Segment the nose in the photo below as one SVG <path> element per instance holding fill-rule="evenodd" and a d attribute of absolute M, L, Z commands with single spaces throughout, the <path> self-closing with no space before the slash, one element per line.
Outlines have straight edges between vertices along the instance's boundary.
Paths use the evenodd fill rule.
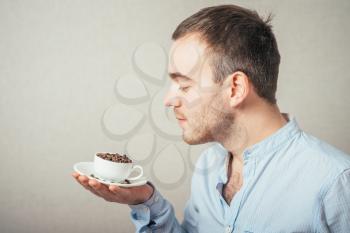
<path fill-rule="evenodd" d="M 172 107 L 177 107 L 181 106 L 181 102 L 180 99 L 175 92 L 170 89 L 166 94 L 164 98 L 164 103 L 165 107 L 169 107 L 174 106 Z"/>

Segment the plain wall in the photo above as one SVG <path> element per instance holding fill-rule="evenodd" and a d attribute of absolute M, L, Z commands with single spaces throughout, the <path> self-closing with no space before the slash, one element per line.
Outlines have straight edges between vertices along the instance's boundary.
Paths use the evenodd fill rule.
<path fill-rule="evenodd" d="M 120 98 L 116 95 L 115 84 L 117 79 L 131 73 L 142 80 L 152 97 L 162 86 L 147 81 L 131 62 L 137 59 L 134 51 L 140 52 L 141 62 L 155 74 L 161 75 L 164 68 L 161 52 L 155 58 L 150 47 L 137 50 L 138 46 L 153 43 L 158 50 L 163 47 L 167 52 L 171 43 L 171 33 L 182 20 L 202 8 L 223 3 L 233 3 L 255 9 L 264 16 L 270 11 L 276 14 L 272 22 L 282 58 L 281 62 L 277 97 L 280 109 L 295 116 L 301 127 L 306 131 L 334 145 L 350 154 L 350 135 L 349 80 L 350 26 L 350 2 L 346 0 L 333 1 L 329 0 L 287 1 L 272 0 L 260 1 L 149 1 L 143 0 L 119 1 L 46 1 L 22 1 L 0 0 L 0 151 L 1 155 L 0 184 L 0 233 L 28 233 L 55 232 L 59 233 L 134 232 L 134 227 L 129 219 L 130 207 L 104 201 L 92 195 L 76 183 L 70 175 L 73 170 L 73 164 L 80 161 L 92 161 L 95 151 L 123 151 L 129 141 L 136 154 L 143 151 L 150 151 L 149 146 L 156 138 L 155 149 L 149 156 L 135 158 L 143 161 L 146 176 L 156 184 L 163 195 L 174 205 L 178 219 L 182 219 L 185 202 L 189 194 L 190 180 L 193 164 L 204 146 L 196 146 L 189 154 L 187 145 L 175 138 L 157 131 L 150 121 L 150 114 L 154 114 L 153 119 L 162 123 L 156 116 L 165 112 L 161 103 L 150 109 L 151 97 L 140 100 L 140 104 L 129 103 L 130 108 L 135 109 L 144 117 L 143 125 L 136 131 L 124 138 L 109 134 L 128 121 L 126 117 L 104 129 L 105 110 L 117 111 Z M 146 136 L 137 140 L 132 138 L 140 134 Z M 178 133 L 172 124 L 168 130 Z M 175 183 L 168 186 L 161 182 Z"/>

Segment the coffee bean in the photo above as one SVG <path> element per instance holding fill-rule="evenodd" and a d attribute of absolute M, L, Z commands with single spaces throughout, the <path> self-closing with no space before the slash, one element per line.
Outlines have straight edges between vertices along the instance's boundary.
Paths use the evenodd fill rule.
<path fill-rule="evenodd" d="M 123 181 L 119 183 L 123 184 L 130 184 L 131 182 L 127 179 L 126 179 Z"/>
<path fill-rule="evenodd" d="M 117 153 L 113 154 L 114 153 L 97 153 L 96 155 L 101 158 L 110 161 L 120 163 L 132 163 L 132 160 L 127 157 L 127 155 L 121 155 Z"/>

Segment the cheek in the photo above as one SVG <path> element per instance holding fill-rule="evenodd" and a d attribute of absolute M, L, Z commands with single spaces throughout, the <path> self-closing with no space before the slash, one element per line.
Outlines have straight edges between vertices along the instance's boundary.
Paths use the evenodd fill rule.
<path fill-rule="evenodd" d="M 203 99 L 201 99 L 199 98 L 200 101 L 196 102 L 188 109 L 188 113 L 192 121 L 197 124 L 199 123 L 202 124 L 205 120 L 210 118 L 209 113 L 209 107 L 208 102 L 207 102 Z"/>
<path fill-rule="evenodd" d="M 201 94 L 196 88 L 192 87 L 188 92 L 183 95 L 183 98 L 186 106 L 189 110 L 196 109 L 201 105 L 202 105 L 203 100 L 203 96 Z"/>

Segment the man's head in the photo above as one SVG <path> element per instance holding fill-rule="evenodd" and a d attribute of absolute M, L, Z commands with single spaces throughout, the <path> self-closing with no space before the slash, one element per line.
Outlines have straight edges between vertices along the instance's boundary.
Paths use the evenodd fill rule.
<path fill-rule="evenodd" d="M 276 41 L 269 24 L 270 16 L 266 21 L 262 20 L 256 12 L 233 5 L 224 5 L 203 9 L 186 19 L 177 27 L 172 36 L 174 42 L 171 49 L 168 69 L 172 82 L 170 89 L 165 99 L 166 106 L 173 106 L 176 117 L 180 119 L 180 123 L 184 130 L 184 140 L 190 144 L 198 144 L 213 141 L 218 141 L 227 134 L 232 133 L 235 127 L 234 120 L 240 109 L 260 101 L 272 105 L 276 103 L 275 96 L 280 58 Z"/>

